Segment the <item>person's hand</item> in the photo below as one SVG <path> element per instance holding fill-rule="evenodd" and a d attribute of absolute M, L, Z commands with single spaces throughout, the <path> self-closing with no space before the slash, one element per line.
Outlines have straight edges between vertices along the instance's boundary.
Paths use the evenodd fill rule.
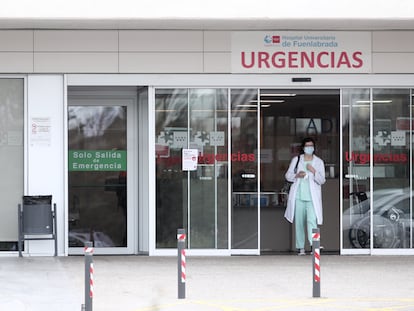
<path fill-rule="evenodd" d="M 306 168 L 308 168 L 306 169 L 314 174 L 316 173 L 316 171 L 314 167 L 310 164 L 307 164 Z"/>
<path fill-rule="evenodd" d="M 306 172 L 302 171 L 301 171 L 297 173 L 296 176 L 298 178 L 304 178 L 306 176 Z"/>

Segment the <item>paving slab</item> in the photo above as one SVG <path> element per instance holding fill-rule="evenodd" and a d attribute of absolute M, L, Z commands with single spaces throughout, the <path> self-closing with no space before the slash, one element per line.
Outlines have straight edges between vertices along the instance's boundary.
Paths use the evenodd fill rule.
<path fill-rule="evenodd" d="M 178 300 L 177 271 L 177 257 L 121 256 L 94 256 L 94 289 L 93 310 L 106 311 L 114 310 L 137 311 L 191 311 L 242 311 L 255 310 L 259 311 L 276 310 L 368 310 L 414 310 L 414 261 L 412 256 L 349 256 L 321 255 L 321 298 L 312 297 L 312 256 L 278 255 L 260 256 L 202 257 L 187 257 L 186 297 Z M 25 311 L 39 311 L 50 310 L 65 311 L 80 310 L 84 300 L 84 256 L 70 256 L 68 257 L 0 257 L 0 310 Z"/>

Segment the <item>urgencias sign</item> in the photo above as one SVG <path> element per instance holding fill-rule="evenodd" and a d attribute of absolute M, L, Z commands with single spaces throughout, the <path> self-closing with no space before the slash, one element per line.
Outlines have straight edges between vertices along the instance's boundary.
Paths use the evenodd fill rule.
<path fill-rule="evenodd" d="M 232 67 L 232 73 L 357 73 L 371 73 L 371 36 L 369 32 L 287 32 L 276 31 L 272 32 L 248 31 L 246 32 L 233 32 L 231 49 Z"/>
<path fill-rule="evenodd" d="M 408 155 L 404 153 L 375 153 L 373 157 L 374 164 L 375 163 L 406 163 L 408 160 Z M 369 153 L 359 152 L 353 152 L 349 153 L 347 150 L 345 153 L 345 160 L 348 162 L 353 162 L 357 164 L 366 164 L 370 162 L 371 158 Z"/>

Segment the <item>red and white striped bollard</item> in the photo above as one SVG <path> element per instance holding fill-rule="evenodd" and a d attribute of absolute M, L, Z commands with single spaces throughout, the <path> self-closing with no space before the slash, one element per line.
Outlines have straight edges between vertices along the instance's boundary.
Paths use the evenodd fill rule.
<path fill-rule="evenodd" d="M 186 290 L 185 286 L 186 280 L 186 261 L 185 244 L 186 234 L 184 229 L 178 229 L 177 238 L 178 261 L 178 298 L 181 299 L 185 298 L 185 294 Z"/>
<path fill-rule="evenodd" d="M 320 283 L 321 279 L 320 272 L 320 233 L 319 228 L 316 228 L 312 230 L 312 241 L 313 257 L 312 255 L 313 261 L 312 259 L 313 265 L 313 297 L 320 297 Z"/>
<path fill-rule="evenodd" d="M 86 242 L 85 245 L 84 249 L 85 257 L 85 299 L 84 310 L 87 311 L 92 311 L 92 304 L 94 293 L 94 281 L 93 276 L 94 272 L 93 259 L 92 254 L 93 256 L 93 251 L 92 242 Z"/>

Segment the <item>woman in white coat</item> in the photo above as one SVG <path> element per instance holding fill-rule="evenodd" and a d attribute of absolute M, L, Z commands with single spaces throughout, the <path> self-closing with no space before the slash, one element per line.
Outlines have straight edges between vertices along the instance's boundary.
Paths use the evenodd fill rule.
<path fill-rule="evenodd" d="M 310 245 L 312 245 L 312 230 L 323 223 L 322 200 L 321 185 L 325 184 L 325 168 L 323 160 L 318 157 L 314 154 L 315 146 L 315 141 L 309 137 L 302 140 L 301 150 L 301 154 L 293 158 L 285 175 L 286 180 L 293 183 L 290 188 L 285 214 L 285 218 L 291 223 L 295 222 L 296 243 L 296 247 L 299 251 L 299 255 L 305 255 L 305 227 L 307 230 L 307 237 Z"/>

